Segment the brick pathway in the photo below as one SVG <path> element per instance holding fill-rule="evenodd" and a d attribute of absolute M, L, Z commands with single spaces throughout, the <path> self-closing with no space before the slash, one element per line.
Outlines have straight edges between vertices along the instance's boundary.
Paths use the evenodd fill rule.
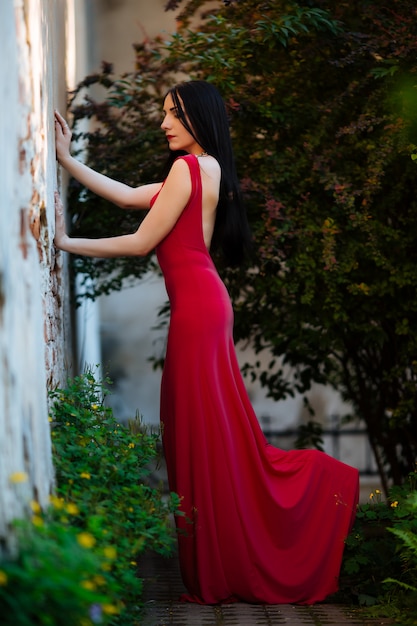
<path fill-rule="evenodd" d="M 387 626 L 394 623 L 390 620 L 376 619 L 365 620 L 353 609 L 342 605 L 320 604 L 308 607 L 288 605 L 252 605 L 240 603 L 218 606 L 204 606 L 188 603 L 179 603 L 178 598 L 184 590 L 178 568 L 177 558 L 166 559 L 153 555 L 145 555 L 140 562 L 140 576 L 145 579 L 144 590 L 145 614 L 141 626 L 277 626 L 285 624 L 293 626 Z"/>

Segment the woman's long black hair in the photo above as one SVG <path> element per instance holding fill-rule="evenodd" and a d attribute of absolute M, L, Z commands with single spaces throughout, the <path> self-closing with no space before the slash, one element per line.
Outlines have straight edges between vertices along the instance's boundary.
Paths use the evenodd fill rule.
<path fill-rule="evenodd" d="M 251 250 L 251 235 L 242 199 L 239 182 L 236 171 L 226 109 L 224 102 L 217 89 L 210 83 L 198 80 L 193 80 L 180 83 L 170 89 L 167 94 L 171 95 L 180 120 L 184 126 L 206 153 L 217 159 L 221 168 L 220 192 L 212 241 L 212 251 L 221 250 L 228 265 L 235 266 L 240 265 Z M 185 153 L 172 151 L 168 164 L 169 167 L 178 155 Z"/>

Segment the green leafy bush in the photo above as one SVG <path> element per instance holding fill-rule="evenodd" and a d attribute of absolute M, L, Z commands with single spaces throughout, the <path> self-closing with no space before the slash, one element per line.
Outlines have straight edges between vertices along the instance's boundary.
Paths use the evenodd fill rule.
<path fill-rule="evenodd" d="M 115 577 L 111 575 L 112 561 L 111 556 L 93 550 L 94 540 L 91 536 L 81 532 L 70 524 L 68 517 L 74 509 L 63 505 L 58 509 L 51 508 L 46 515 L 36 512 L 31 521 L 21 521 L 16 523 L 16 533 L 19 544 L 18 557 L 5 559 L 0 565 L 0 619 L 2 626 L 57 626 L 89 626 L 95 623 L 110 624 L 112 619 L 119 614 L 121 607 L 115 599 L 121 598 L 122 590 Z M 61 520 L 64 515 L 68 520 Z"/>
<path fill-rule="evenodd" d="M 141 582 L 137 572 L 137 556 L 147 548 L 167 555 L 173 547 L 174 535 L 169 515 L 178 508 L 178 498 L 173 495 L 165 502 L 160 492 L 146 485 L 150 462 L 158 455 L 159 434 L 147 432 L 137 417 L 127 428 L 117 422 L 110 408 L 106 407 L 104 402 L 107 391 L 105 384 L 97 381 L 91 371 L 68 382 L 68 389 L 55 391 L 51 394 L 53 401 L 52 411 L 53 427 L 52 436 L 57 482 L 57 496 L 77 504 L 79 512 L 73 521 L 81 529 L 92 534 L 99 549 L 114 550 L 116 555 L 112 565 L 113 575 L 123 589 L 123 597 L 119 599 L 126 605 L 128 612 L 134 611 L 141 593 Z"/>
<path fill-rule="evenodd" d="M 397 500 L 386 502 L 381 500 L 381 494 L 378 489 L 376 493 L 372 493 L 369 502 L 359 506 L 353 530 L 347 538 L 341 574 L 341 590 L 347 601 L 369 606 L 381 602 L 386 591 L 383 585 L 383 581 L 388 571 L 398 573 L 401 568 L 401 562 L 396 550 L 396 542 L 392 534 L 387 531 L 388 526 L 392 524 L 395 517 L 403 512 L 403 506 L 399 505 Z"/>
<path fill-rule="evenodd" d="M 145 430 L 138 417 L 126 427 L 117 422 L 110 408 L 105 406 L 106 386 L 110 381 L 98 382 L 90 370 L 83 375 L 70 380 L 66 389 L 59 389 L 51 393 L 52 404 L 51 415 L 53 455 L 56 472 L 56 492 L 51 498 L 51 506 L 44 513 L 36 502 L 32 503 L 34 515 L 31 523 L 17 523 L 19 555 L 0 563 L 0 616 L 7 615 L 8 621 L 0 622 L 6 626 L 25 626 L 30 624 L 70 626 L 88 626 L 94 623 L 131 626 L 139 623 L 142 582 L 137 557 L 147 549 L 166 555 L 171 552 L 176 539 L 170 516 L 178 509 L 179 499 L 174 493 L 165 499 L 161 491 L 146 484 L 151 461 L 157 460 L 159 435 Z"/>
<path fill-rule="evenodd" d="M 415 490 L 408 498 L 404 504 L 404 508 L 409 514 L 412 524 L 395 524 L 393 527 L 388 529 L 394 536 L 399 543 L 398 550 L 402 565 L 401 571 L 397 574 L 389 570 L 390 575 L 383 582 L 397 589 L 397 603 L 402 609 L 405 616 L 404 624 L 417 624 L 417 588 L 416 584 L 417 566 L 417 493 Z"/>
<path fill-rule="evenodd" d="M 388 499 L 384 500 L 379 489 L 370 494 L 369 502 L 359 505 L 354 527 L 347 539 L 341 574 L 341 594 L 345 600 L 367 606 L 379 605 L 392 614 L 403 613 L 404 605 L 403 594 L 397 582 L 406 588 L 414 583 L 417 566 L 417 550 L 414 554 L 409 547 L 402 547 L 402 541 L 407 538 L 417 537 L 417 509 L 415 505 L 417 494 L 416 487 L 417 471 L 412 471 L 404 485 L 400 487 L 394 487 L 390 490 Z"/>

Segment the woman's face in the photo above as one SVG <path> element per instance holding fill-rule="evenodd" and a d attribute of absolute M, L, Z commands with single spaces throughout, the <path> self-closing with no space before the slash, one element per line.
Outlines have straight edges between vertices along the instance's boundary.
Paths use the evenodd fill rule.
<path fill-rule="evenodd" d="M 168 141 L 170 150 L 175 151 L 179 150 L 194 154 L 199 154 L 203 151 L 201 146 L 196 141 L 184 126 L 181 121 L 176 107 L 171 95 L 169 94 L 165 97 L 163 113 L 164 111 L 164 118 L 161 127 L 165 134 Z"/>

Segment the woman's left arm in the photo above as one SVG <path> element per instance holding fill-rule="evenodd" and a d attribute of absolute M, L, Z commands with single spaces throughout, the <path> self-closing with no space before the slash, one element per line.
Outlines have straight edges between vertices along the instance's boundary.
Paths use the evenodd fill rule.
<path fill-rule="evenodd" d="M 57 248 L 78 255 L 105 258 L 124 256 L 144 256 L 151 252 L 171 231 L 188 202 L 191 194 L 191 178 L 187 163 L 182 159 L 178 159 L 174 163 L 153 207 L 148 213 L 135 233 L 126 235 L 95 239 L 69 237 L 66 232 L 63 210 L 63 206 L 58 193 L 55 194 L 56 222 L 54 242 Z"/>

